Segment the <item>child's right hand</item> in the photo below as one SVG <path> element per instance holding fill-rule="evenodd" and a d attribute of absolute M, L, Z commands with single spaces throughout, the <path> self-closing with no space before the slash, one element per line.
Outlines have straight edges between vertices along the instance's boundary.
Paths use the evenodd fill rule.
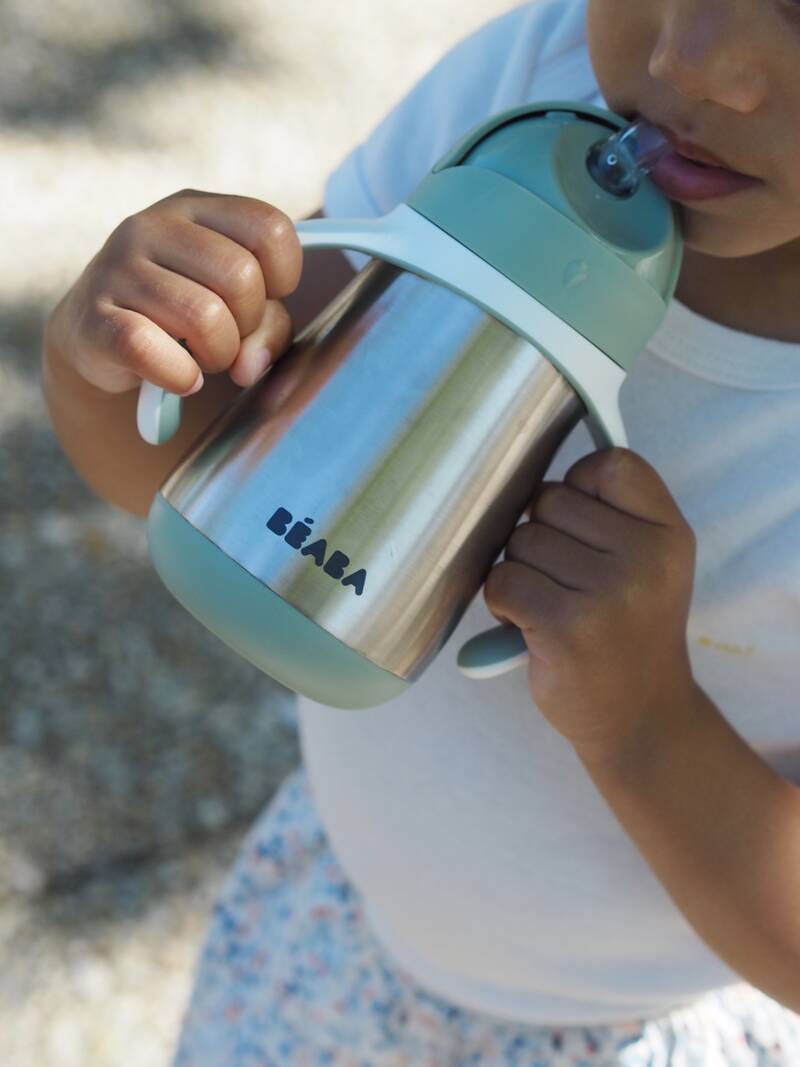
<path fill-rule="evenodd" d="M 247 388 L 289 346 L 293 333 L 291 317 L 279 298 L 295 291 L 302 272 L 302 249 L 291 219 L 276 207 L 251 197 L 182 190 L 123 220 L 59 304 L 57 342 L 60 351 L 82 377 L 105 392 L 122 393 L 138 387 L 143 379 L 178 395 L 189 395 L 202 385 L 201 371 L 212 373 L 227 371 L 234 383 Z M 176 339 L 184 339 L 189 351 Z"/>

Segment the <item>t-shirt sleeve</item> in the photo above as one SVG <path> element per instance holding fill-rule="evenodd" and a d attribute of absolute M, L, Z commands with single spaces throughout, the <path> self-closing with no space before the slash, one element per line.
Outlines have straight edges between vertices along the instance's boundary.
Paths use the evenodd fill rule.
<path fill-rule="evenodd" d="M 383 216 L 408 197 L 446 151 L 483 118 L 510 104 L 498 103 L 498 97 L 508 98 L 508 79 L 511 74 L 520 82 L 515 95 L 523 100 L 527 77 L 536 49 L 523 51 L 518 47 L 520 30 L 530 43 L 531 11 L 538 4 L 527 4 L 496 17 L 455 44 L 385 116 L 363 142 L 350 151 L 325 182 L 323 201 L 325 215 L 332 218 L 361 218 Z M 344 251 L 357 271 L 370 259 L 364 253 Z"/>

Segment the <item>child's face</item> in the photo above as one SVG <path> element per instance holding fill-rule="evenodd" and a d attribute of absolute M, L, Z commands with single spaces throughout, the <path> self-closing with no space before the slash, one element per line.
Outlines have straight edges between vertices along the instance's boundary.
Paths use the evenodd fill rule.
<path fill-rule="evenodd" d="M 591 61 L 601 90 L 611 110 L 629 119 L 638 114 L 713 152 L 731 168 L 758 178 L 763 183 L 728 196 L 702 201 L 681 201 L 686 246 L 709 255 L 724 257 L 748 256 L 800 239 L 800 0 L 587 0 L 587 37 Z"/>

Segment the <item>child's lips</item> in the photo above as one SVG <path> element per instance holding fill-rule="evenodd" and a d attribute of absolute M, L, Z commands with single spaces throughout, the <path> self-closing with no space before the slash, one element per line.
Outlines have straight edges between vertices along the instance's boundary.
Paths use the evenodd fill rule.
<path fill-rule="evenodd" d="M 644 120 L 659 130 L 672 145 L 673 151 L 664 156 L 651 171 L 650 175 L 655 184 L 671 198 L 682 200 L 697 200 L 728 195 L 763 183 L 761 179 L 733 170 L 711 151 L 693 143 L 681 139 L 668 125 L 652 120 L 642 113 L 637 111 L 635 118 Z"/>
<path fill-rule="evenodd" d="M 664 157 L 653 169 L 650 176 L 654 183 L 671 199 L 682 200 L 700 200 L 729 195 L 762 184 L 761 180 L 726 168 L 702 164 L 691 160 L 676 151 Z"/>

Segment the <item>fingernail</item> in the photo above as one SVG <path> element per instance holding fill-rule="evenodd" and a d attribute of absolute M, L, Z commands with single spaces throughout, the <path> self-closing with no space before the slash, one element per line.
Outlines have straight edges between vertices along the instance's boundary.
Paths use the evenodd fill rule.
<path fill-rule="evenodd" d="M 204 386 L 204 376 L 200 370 L 197 380 L 189 391 L 179 395 L 183 397 L 187 397 L 195 394 Z"/>
<path fill-rule="evenodd" d="M 256 351 L 252 361 L 253 384 L 265 375 L 267 370 L 271 367 L 273 360 L 272 352 L 267 348 Z"/>

